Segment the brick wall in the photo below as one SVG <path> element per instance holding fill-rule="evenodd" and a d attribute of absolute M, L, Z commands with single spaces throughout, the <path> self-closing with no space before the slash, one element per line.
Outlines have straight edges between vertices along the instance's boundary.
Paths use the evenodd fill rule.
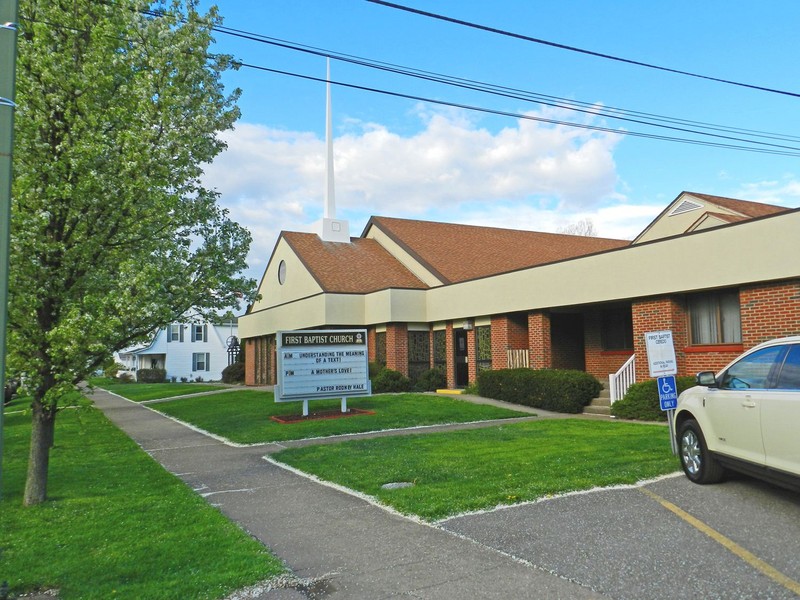
<path fill-rule="evenodd" d="M 684 350 L 688 344 L 687 320 L 683 302 L 677 299 L 669 297 L 657 298 L 637 301 L 632 304 L 634 347 L 637 356 L 636 365 L 636 381 L 650 380 L 645 339 L 645 333 L 653 331 L 672 330 L 678 371 L 679 375 L 686 373 L 686 355 Z"/>
<path fill-rule="evenodd" d="M 791 335 L 800 335 L 800 280 L 742 287 L 740 291 L 740 304 L 742 327 L 742 343 L 746 349 L 773 338 Z"/>
<path fill-rule="evenodd" d="M 633 350 L 617 350 L 609 351 L 603 350 L 601 330 L 601 313 L 597 311 L 587 311 L 584 318 L 585 328 L 584 338 L 585 348 L 585 371 L 602 380 L 607 378 L 609 374 L 616 373 L 629 358 L 633 354 Z"/>

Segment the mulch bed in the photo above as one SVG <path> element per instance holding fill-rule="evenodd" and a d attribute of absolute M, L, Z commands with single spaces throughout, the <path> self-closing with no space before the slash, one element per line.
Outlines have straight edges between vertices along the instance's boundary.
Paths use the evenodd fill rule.
<path fill-rule="evenodd" d="M 375 415 L 374 411 L 363 410 L 352 408 L 348 408 L 346 412 L 342 412 L 341 409 L 335 409 L 320 411 L 310 411 L 308 416 L 298 415 L 281 415 L 271 416 L 270 419 L 281 424 L 289 424 L 317 420 L 343 418 L 361 415 Z"/>

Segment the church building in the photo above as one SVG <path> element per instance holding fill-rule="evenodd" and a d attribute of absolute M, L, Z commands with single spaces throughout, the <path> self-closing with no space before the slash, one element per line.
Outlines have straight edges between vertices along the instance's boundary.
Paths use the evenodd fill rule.
<path fill-rule="evenodd" d="M 460 388 L 475 380 L 479 370 L 518 366 L 583 370 L 603 379 L 633 381 L 649 378 L 644 335 L 648 331 L 672 330 L 680 376 L 720 368 L 743 351 L 773 337 L 800 334 L 800 210 L 697 193 L 683 192 L 632 241 L 494 228 L 373 216 L 359 237 L 350 237 L 345 222 L 326 218 L 322 235 L 282 231 L 259 286 L 260 297 L 239 320 L 239 335 L 245 348 L 247 385 L 273 384 L 276 380 L 276 332 L 299 329 L 366 328 L 370 359 L 413 378 L 433 367 L 444 369 L 449 388 Z"/>

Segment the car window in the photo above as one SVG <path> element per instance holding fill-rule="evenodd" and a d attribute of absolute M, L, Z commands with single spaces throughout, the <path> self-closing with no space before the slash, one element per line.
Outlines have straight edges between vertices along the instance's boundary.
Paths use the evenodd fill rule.
<path fill-rule="evenodd" d="M 793 345 L 790 348 L 781 370 L 776 387 L 782 389 L 790 389 L 795 390 L 800 389 L 800 345 Z"/>
<path fill-rule="evenodd" d="M 770 373 L 776 361 L 784 350 L 785 346 L 773 346 L 753 353 L 745 357 L 730 367 L 724 374 L 721 387 L 725 389 L 766 389 Z"/>

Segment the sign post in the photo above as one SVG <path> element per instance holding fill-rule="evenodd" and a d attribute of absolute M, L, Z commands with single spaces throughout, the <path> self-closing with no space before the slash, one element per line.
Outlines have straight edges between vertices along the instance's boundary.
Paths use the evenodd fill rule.
<path fill-rule="evenodd" d="M 347 397 L 371 395 L 371 385 L 369 380 L 366 330 L 299 330 L 277 332 L 277 367 L 278 383 L 275 388 L 275 402 L 303 401 L 303 416 L 308 416 L 308 401 L 316 399 L 341 398 L 341 413 L 347 413 Z"/>
<path fill-rule="evenodd" d="M 645 337 L 650 377 L 656 377 L 661 411 L 666 411 L 670 434 L 671 448 L 674 455 L 678 454 L 677 442 L 675 438 L 674 423 L 673 419 L 678 397 L 676 379 L 677 365 L 672 335 L 670 330 L 645 333 Z"/>

